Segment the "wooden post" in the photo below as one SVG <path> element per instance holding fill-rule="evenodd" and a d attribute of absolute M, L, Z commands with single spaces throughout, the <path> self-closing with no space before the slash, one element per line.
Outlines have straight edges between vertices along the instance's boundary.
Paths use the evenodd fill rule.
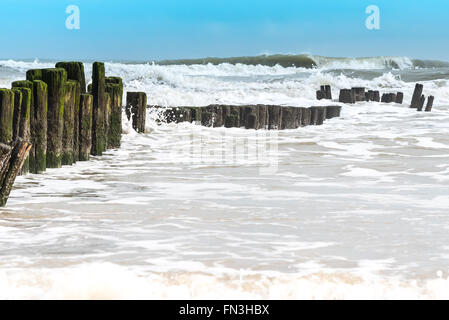
<path fill-rule="evenodd" d="M 47 166 L 46 163 L 47 141 L 47 123 L 48 101 L 48 96 L 47 83 L 37 80 L 33 82 L 33 92 L 34 110 L 31 110 L 31 141 L 33 145 L 30 156 L 30 172 L 35 174 L 45 172 Z"/>
<path fill-rule="evenodd" d="M 92 141 L 92 123 L 93 119 L 92 115 L 93 107 L 93 96 L 89 94 L 80 94 L 79 119 L 79 161 L 88 161 L 91 153 Z"/>
<path fill-rule="evenodd" d="M 360 101 L 364 101 L 366 100 L 365 93 L 365 88 L 361 87 L 355 87 L 351 89 L 351 92 L 353 97 L 353 101 L 357 102 Z"/>
<path fill-rule="evenodd" d="M 426 109 L 425 107 L 425 112 L 431 112 L 432 110 L 433 105 L 434 101 L 434 96 L 429 96 L 427 102 Z"/>
<path fill-rule="evenodd" d="M 246 129 L 258 129 L 258 116 L 259 116 L 257 108 L 254 106 L 243 106 L 241 110 L 241 117 L 240 115 L 241 121 L 241 125 L 243 124 L 244 125 Z"/>
<path fill-rule="evenodd" d="M 82 62 L 59 62 L 56 64 L 56 68 L 62 68 L 66 70 L 67 74 L 67 79 L 69 80 L 73 80 L 79 82 L 80 86 L 81 93 L 86 93 L 86 81 L 85 77 L 84 66 Z"/>
<path fill-rule="evenodd" d="M 410 108 L 413 108 L 418 109 L 421 103 L 422 94 L 423 90 L 423 85 L 421 84 L 416 84 L 411 103 Z"/>
<path fill-rule="evenodd" d="M 341 89 L 340 91 L 339 102 L 348 104 L 352 104 L 355 103 L 354 97 L 351 89 Z"/>
<path fill-rule="evenodd" d="M 402 104 L 403 102 L 404 94 L 401 92 L 397 92 L 396 97 L 396 98 L 395 102 L 399 104 Z"/>
<path fill-rule="evenodd" d="M 310 124 L 313 125 L 322 125 L 324 122 L 326 118 L 327 107 L 315 106 L 314 107 L 310 107 L 311 113 L 311 117 Z"/>
<path fill-rule="evenodd" d="M 295 109 L 297 108 L 291 107 L 281 107 L 282 113 L 282 121 L 281 128 L 282 130 L 287 129 L 294 129 L 296 128 Z"/>
<path fill-rule="evenodd" d="M 326 119 L 331 119 L 336 117 L 340 117 L 342 107 L 340 106 L 327 106 L 326 109 Z"/>
<path fill-rule="evenodd" d="M 127 95 L 126 114 L 129 121 L 132 115 L 132 125 L 134 129 L 139 133 L 145 133 L 146 115 L 147 98 L 146 93 L 142 92 L 128 92 Z M 211 122 L 212 119 L 210 114 L 210 118 L 203 121 L 203 119 L 199 120 L 202 122 Z M 204 108 L 200 108 L 195 111 L 199 111 L 201 115 L 200 119 L 204 113 L 202 109 Z M 196 115 L 198 119 L 198 114 L 196 114 Z"/>
<path fill-rule="evenodd" d="M 422 111 L 424 106 L 425 100 L 426 99 L 424 95 L 422 95 L 419 100 L 416 106 L 417 107 L 417 111 Z"/>
<path fill-rule="evenodd" d="M 311 109 L 309 108 L 304 108 L 302 112 L 301 122 L 301 126 L 309 126 L 311 123 Z"/>
<path fill-rule="evenodd" d="M 66 82 L 65 89 L 65 97 L 63 119 L 63 125 L 62 148 L 62 165 L 71 165 L 76 162 L 77 158 L 75 156 L 75 141 L 74 143 L 76 133 L 74 128 L 75 124 L 75 115 L 77 99 L 77 93 L 79 90 L 79 82 L 71 80 Z"/>
<path fill-rule="evenodd" d="M 62 165 L 62 145 L 64 111 L 65 93 L 67 78 L 67 74 L 64 68 L 55 68 L 53 69 L 46 69 L 42 70 L 42 80 L 47 84 L 48 96 L 47 127 L 47 168 L 60 168 Z"/>
<path fill-rule="evenodd" d="M 21 111 L 22 99 L 22 95 L 21 91 L 16 88 L 13 88 L 12 91 L 14 92 L 13 109 L 13 116 L 12 137 L 12 141 L 16 140 L 19 136 L 19 130 Z"/>
<path fill-rule="evenodd" d="M 26 80 L 33 82 L 33 81 L 38 80 L 42 80 L 43 73 L 43 69 L 31 69 L 33 70 L 28 70 L 26 73 Z"/>
<path fill-rule="evenodd" d="M 104 125 L 106 141 L 106 149 L 108 149 L 109 133 L 111 120 L 112 106 L 112 95 L 108 92 L 106 90 L 105 95 L 105 106 Z"/>
<path fill-rule="evenodd" d="M 105 133 L 105 110 L 106 106 L 105 95 L 105 68 L 104 63 L 96 62 L 93 65 L 92 80 L 93 108 L 92 137 L 92 145 L 91 154 L 95 156 L 101 156 L 106 149 L 107 141 Z"/>
<path fill-rule="evenodd" d="M 269 124 L 269 130 L 278 130 L 281 128 L 282 122 L 282 111 L 280 106 L 277 106 L 271 105 L 269 106 L 268 107 L 268 112 L 269 116 L 268 120 Z"/>
<path fill-rule="evenodd" d="M 4 207 L 6 204 L 13 186 L 15 180 L 18 174 L 19 174 L 31 148 L 31 144 L 28 142 L 20 138 L 18 138 L 14 143 L 9 159 L 7 163 L 7 168 L 4 175 L 1 180 L 0 191 L 0 207 Z"/>
<path fill-rule="evenodd" d="M 31 127 L 30 120 L 31 97 L 33 96 L 32 92 L 29 88 L 23 87 L 15 87 L 21 92 L 22 96 L 21 113 L 20 117 L 19 130 L 19 137 L 26 141 L 31 142 Z M 21 174 L 27 174 L 30 170 L 30 160 L 28 156 L 24 163 Z"/>
<path fill-rule="evenodd" d="M 116 79 L 120 79 L 120 83 L 115 83 L 111 81 L 111 78 L 106 78 L 106 90 L 111 96 L 111 113 L 109 126 L 108 141 L 108 148 L 119 148 L 121 144 L 122 124 L 122 106 L 123 86 L 120 78 L 113 78 Z"/>
<path fill-rule="evenodd" d="M 229 109 L 229 115 L 226 116 L 225 121 L 225 127 L 228 128 L 239 128 L 240 126 L 240 112 L 239 107 L 235 106 L 230 106 Z"/>
<path fill-rule="evenodd" d="M 264 130 L 268 129 L 269 124 L 268 121 L 268 107 L 265 105 L 259 105 L 257 106 L 258 116 L 258 129 L 264 129 Z"/>
<path fill-rule="evenodd" d="M 0 143 L 9 144 L 12 142 L 13 136 L 13 126 L 14 104 L 14 91 L 7 89 L 0 89 Z"/>
<path fill-rule="evenodd" d="M 317 90 L 316 92 L 316 96 L 317 100 L 320 100 L 325 99 L 325 92 L 324 92 L 321 90 Z"/>
<path fill-rule="evenodd" d="M 332 99 L 332 95 L 331 86 L 329 85 L 325 85 L 324 88 L 325 95 L 325 99 L 333 100 Z"/>

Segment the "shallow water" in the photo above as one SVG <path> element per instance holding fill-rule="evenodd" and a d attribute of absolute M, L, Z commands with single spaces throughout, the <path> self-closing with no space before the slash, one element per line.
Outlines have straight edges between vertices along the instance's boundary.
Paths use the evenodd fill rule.
<path fill-rule="evenodd" d="M 307 69 L 240 65 L 168 66 L 107 63 L 107 74 L 123 76 L 128 91 L 145 90 L 152 105 L 206 105 L 210 103 L 271 103 L 301 106 L 327 104 L 314 100 L 316 88 L 325 83 L 332 85 L 335 98 L 340 88 L 361 85 L 386 92 L 405 91 L 405 104 L 360 103 L 353 106 L 344 106 L 341 118 L 329 120 L 322 126 L 275 132 L 202 127 L 190 124 L 156 124 L 157 114 L 149 109 L 146 135 L 136 135 L 125 118 L 122 148 L 70 167 L 49 170 L 44 174 L 19 177 L 6 208 L 0 210 L 0 298 L 328 298 L 449 298 L 448 264 L 449 260 L 449 196 L 449 86 L 445 77 L 435 79 L 435 74 L 446 73 L 444 69 L 414 70 L 355 69 L 351 61 L 352 69 L 323 67 L 312 70 Z M 408 108 L 414 86 L 414 74 L 420 74 L 426 93 L 437 96 L 433 113 L 419 113 Z M 30 62 L 18 62 L 12 67 L 10 62 L 0 62 L 9 69 L 5 82 L 19 79 Z"/>

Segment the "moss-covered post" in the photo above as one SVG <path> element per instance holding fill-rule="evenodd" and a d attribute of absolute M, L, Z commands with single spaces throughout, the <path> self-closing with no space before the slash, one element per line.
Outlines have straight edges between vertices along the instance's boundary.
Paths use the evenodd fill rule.
<path fill-rule="evenodd" d="M 47 168 L 60 168 L 62 165 L 62 146 L 64 112 L 65 93 L 67 78 L 67 72 L 61 68 L 56 68 L 52 69 L 46 69 L 42 70 L 42 80 L 47 84 L 48 96 L 47 127 Z"/>
<path fill-rule="evenodd" d="M 88 161 L 91 153 L 92 141 L 92 124 L 93 116 L 92 118 L 93 102 L 93 96 L 89 94 L 80 94 L 79 119 L 79 161 Z"/>
<path fill-rule="evenodd" d="M 32 82 L 36 80 L 42 80 L 43 70 L 44 69 L 31 69 L 26 72 L 26 80 Z"/>
<path fill-rule="evenodd" d="M 13 114 L 12 141 L 16 140 L 19 136 L 19 130 L 21 111 L 22 99 L 22 95 L 21 91 L 15 88 L 11 89 L 14 93 Z"/>
<path fill-rule="evenodd" d="M 126 114 L 129 121 L 132 116 L 132 125 L 135 130 L 140 133 L 145 133 L 146 113 L 147 98 L 146 93 L 142 92 L 128 92 L 127 95 Z M 207 109 L 205 108 L 201 108 L 197 109 L 201 114 L 201 120 L 203 123 L 203 113 L 201 109 Z M 211 117 L 207 120 L 211 121 Z M 195 115 L 198 116 L 198 114 Z"/>
<path fill-rule="evenodd" d="M 108 147 L 109 135 L 111 118 L 112 108 L 112 96 L 109 92 L 105 92 L 105 108 L 104 123 L 106 142 L 106 149 L 110 148 Z"/>
<path fill-rule="evenodd" d="M 77 85 L 76 86 L 75 100 L 74 111 L 74 125 L 73 146 L 74 162 L 78 161 L 79 157 L 79 122 L 80 124 L 79 118 L 79 114 L 81 89 L 80 85 L 78 81 L 76 81 Z"/>
<path fill-rule="evenodd" d="M 16 88 L 21 92 L 22 98 L 21 110 L 19 126 L 19 137 L 26 141 L 31 142 L 31 137 L 30 116 L 30 112 L 32 92 L 29 88 L 21 87 Z M 30 169 L 30 161 L 29 157 L 27 157 L 22 168 L 22 174 L 28 173 Z"/>
<path fill-rule="evenodd" d="M 31 141 L 33 145 L 30 155 L 30 172 L 35 174 L 45 172 L 47 166 L 46 163 L 47 141 L 47 122 L 48 100 L 48 88 L 46 83 L 42 81 L 37 80 L 33 82 L 33 96 L 34 105 L 31 111 Z"/>
<path fill-rule="evenodd" d="M 9 144 L 12 142 L 13 136 L 13 126 L 14 104 L 14 91 L 7 89 L 0 89 L 0 143 Z"/>
<path fill-rule="evenodd" d="M 70 80 L 65 85 L 64 105 L 63 122 L 62 149 L 62 165 L 71 165 L 76 162 L 74 150 L 74 141 L 75 131 L 74 127 L 75 121 L 75 109 L 77 88 L 79 85 L 79 82 Z"/>
<path fill-rule="evenodd" d="M 123 86 L 121 78 L 113 77 L 115 78 L 106 78 L 106 90 L 111 96 L 111 111 L 109 127 L 108 138 L 108 148 L 119 148 L 121 144 L 122 124 L 122 108 Z"/>
<path fill-rule="evenodd" d="M 56 68 L 62 68 L 66 70 L 67 74 L 67 79 L 69 80 L 73 80 L 79 82 L 80 86 L 81 93 L 86 93 L 86 84 L 84 66 L 82 62 L 59 62 L 56 64 Z"/>
<path fill-rule="evenodd" d="M 106 144 L 107 142 L 105 132 L 105 110 L 106 106 L 105 95 L 105 68 L 104 63 L 98 62 L 93 63 L 92 82 L 93 107 L 92 138 L 92 145 L 91 154 L 95 156 L 100 156 L 106 149 Z"/>

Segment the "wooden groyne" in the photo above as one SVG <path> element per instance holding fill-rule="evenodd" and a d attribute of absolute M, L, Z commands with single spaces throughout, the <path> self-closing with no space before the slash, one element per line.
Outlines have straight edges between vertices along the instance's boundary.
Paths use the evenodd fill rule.
<path fill-rule="evenodd" d="M 0 89 L 0 207 L 5 205 L 17 175 L 30 173 L 37 174 L 45 172 L 47 168 L 59 168 L 65 165 L 71 165 L 79 161 L 87 161 L 91 155 L 98 156 L 107 150 L 113 148 L 119 148 L 121 144 L 124 84 L 120 77 L 106 77 L 104 62 L 93 62 L 92 83 L 87 86 L 83 62 L 58 62 L 54 68 L 27 70 L 25 80 L 12 82 L 12 89 Z M 133 127 L 139 133 L 145 132 L 147 107 L 162 109 L 162 122 L 189 122 L 210 127 L 243 128 L 261 130 L 277 130 L 292 129 L 312 125 L 321 125 L 328 119 L 340 116 L 341 106 L 332 105 L 328 106 L 297 107 L 270 105 L 211 105 L 203 107 L 183 107 L 163 108 L 155 106 L 148 106 L 147 97 L 144 92 L 127 92 L 125 112 Z M 331 86 L 322 86 L 321 91 L 324 99 L 332 99 Z"/>
<path fill-rule="evenodd" d="M 12 89 L 0 89 L 0 207 L 5 205 L 17 174 L 42 173 L 48 168 L 59 168 L 63 165 L 71 165 L 79 161 L 87 161 L 91 155 L 101 155 L 105 150 L 120 147 L 122 128 L 121 118 L 122 110 L 123 80 L 117 77 L 106 78 L 104 63 L 96 62 L 93 65 L 92 88 L 91 93 L 87 93 L 84 66 L 82 62 L 58 62 L 54 68 L 27 70 L 25 80 L 12 82 Z"/>
<path fill-rule="evenodd" d="M 354 104 L 357 102 L 367 102 L 374 101 L 372 102 L 392 103 L 403 104 L 404 98 L 403 92 L 390 93 L 384 93 L 380 97 L 380 92 L 376 90 L 367 90 L 363 87 L 354 87 L 350 89 L 340 89 L 339 102 L 347 104 Z M 432 111 L 434 101 L 434 97 L 432 96 L 427 97 L 427 104 L 425 95 L 423 95 L 423 84 L 416 84 L 410 105 L 410 108 L 414 108 L 418 111 L 424 111 L 428 112 Z M 321 89 L 316 92 L 317 100 L 328 99 L 332 99 L 331 87 L 328 84 L 319 88 Z M 426 106 L 424 110 L 424 105 Z"/>
<path fill-rule="evenodd" d="M 169 123 L 177 123 L 186 122 L 195 123 L 203 126 L 210 127 L 240 128 L 262 130 L 274 130 L 295 129 L 301 127 L 312 125 L 322 125 L 328 119 L 339 117 L 341 112 L 342 106 L 326 106 L 298 107 L 270 105 L 244 105 L 240 106 L 232 105 L 210 105 L 203 107 L 175 107 L 169 108 L 158 106 L 149 106 L 161 111 L 162 116 L 160 120 Z M 137 131 L 139 121 L 137 116 L 143 113 L 133 113 L 133 126 Z M 127 110 L 131 110 L 137 103 L 127 105 Z M 128 96 L 128 102 L 133 101 L 133 97 Z"/>

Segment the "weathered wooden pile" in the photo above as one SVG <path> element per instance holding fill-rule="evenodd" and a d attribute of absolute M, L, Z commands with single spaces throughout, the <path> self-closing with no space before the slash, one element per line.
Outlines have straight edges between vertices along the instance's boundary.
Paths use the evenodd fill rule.
<path fill-rule="evenodd" d="M 404 99 L 404 95 L 402 92 L 392 93 L 384 93 L 381 98 L 379 91 L 369 90 L 367 92 L 365 87 L 355 87 L 350 89 L 340 89 L 339 102 L 347 104 L 352 104 L 364 101 L 368 102 L 370 101 L 386 103 L 393 103 L 402 104 Z M 423 91 L 423 85 L 419 84 L 416 84 L 412 100 L 409 108 L 414 108 L 418 111 L 423 111 L 426 98 L 422 93 Z M 329 85 L 321 86 L 321 89 L 316 92 L 317 98 L 318 100 L 327 99 L 332 99 L 331 87 Z M 432 111 L 433 104 L 434 100 L 434 96 L 428 96 L 425 111 L 428 112 Z"/>
<path fill-rule="evenodd" d="M 411 103 L 410 108 L 414 108 L 418 111 L 423 111 L 424 106 L 426 99 L 425 95 L 421 94 L 423 93 L 423 85 L 421 84 L 416 84 Z M 430 96 L 427 98 L 427 102 L 425 110 L 427 112 L 433 111 L 432 110 L 434 100 L 434 96 Z"/>
<path fill-rule="evenodd" d="M 105 63 L 97 62 L 93 63 L 92 88 L 90 93 L 86 93 L 86 83 L 83 62 L 59 62 L 55 68 L 29 70 L 26 74 L 26 80 L 12 82 L 12 89 L 0 89 L 0 137 L 1 149 L 0 160 L 1 176 L 0 185 L 4 182 L 6 186 L 0 189 L 0 206 L 4 206 L 16 176 L 20 173 L 25 174 L 29 172 L 37 174 L 44 172 L 48 168 L 59 168 L 63 165 L 71 165 L 78 161 L 87 161 L 90 155 L 98 156 L 108 149 L 120 147 L 123 86 L 122 80 L 117 77 L 105 78 Z"/>
<path fill-rule="evenodd" d="M 211 105 L 204 107 L 182 107 L 166 108 L 155 106 L 151 107 L 161 109 L 163 121 L 170 123 L 190 122 L 199 124 L 208 127 L 216 127 L 237 128 L 275 130 L 294 129 L 305 126 L 314 125 L 322 125 L 326 119 L 331 119 L 340 116 L 341 110 L 341 106 L 314 106 L 309 108 L 271 105 L 244 105 L 240 106 L 230 105 Z"/>

